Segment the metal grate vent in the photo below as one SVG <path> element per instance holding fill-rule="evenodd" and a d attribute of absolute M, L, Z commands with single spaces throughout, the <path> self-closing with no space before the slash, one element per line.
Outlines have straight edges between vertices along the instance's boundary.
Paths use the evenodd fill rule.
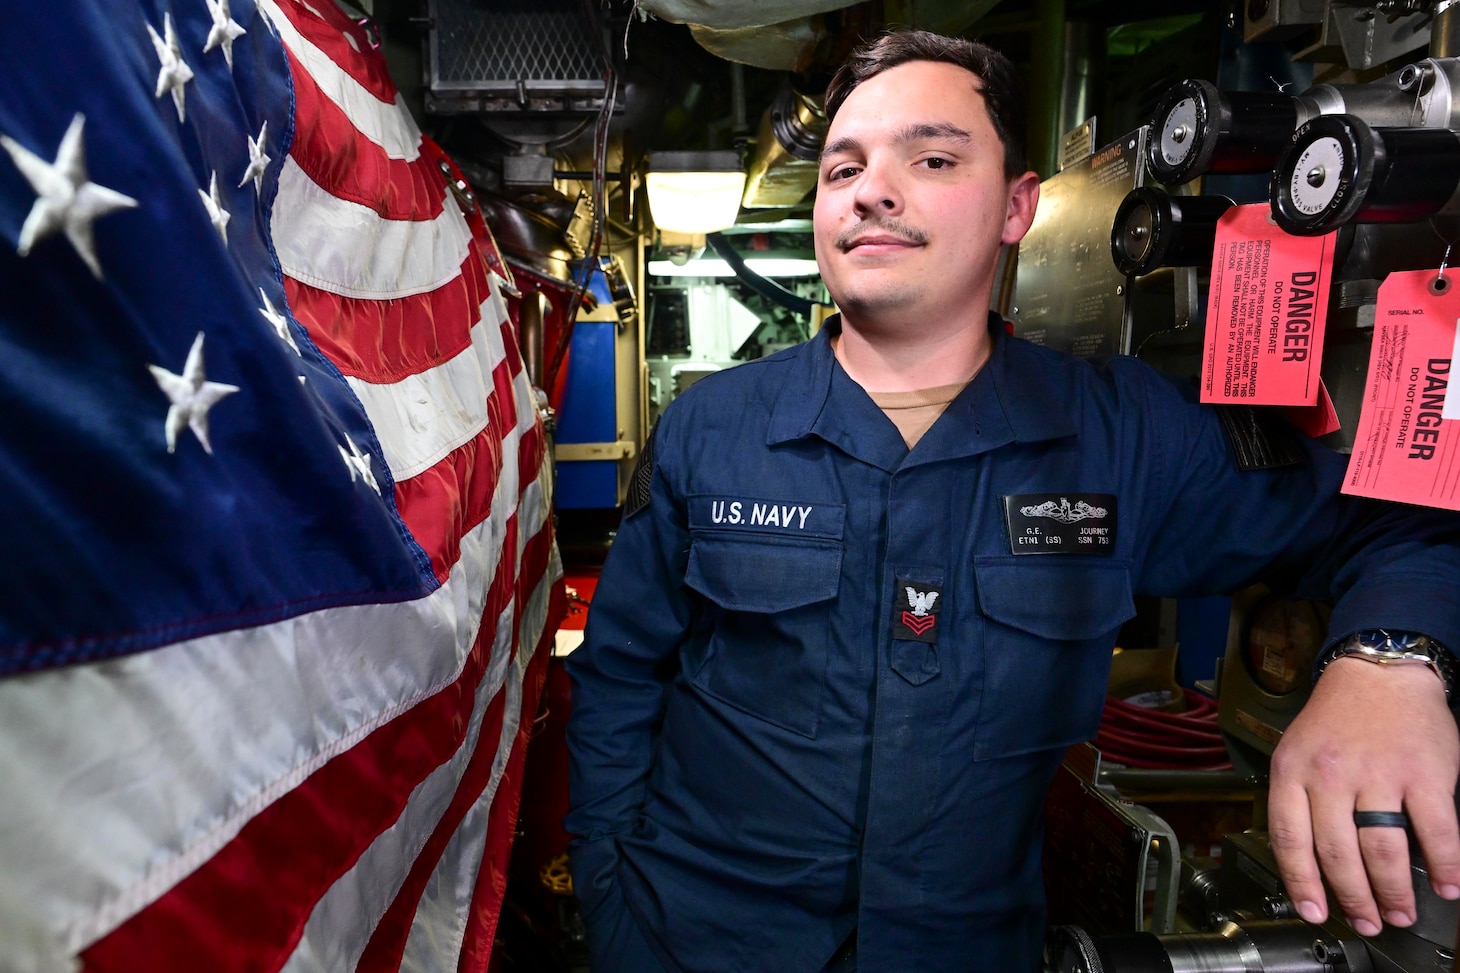
<path fill-rule="evenodd" d="M 469 0 L 430 0 L 430 90 L 435 111 L 490 110 L 595 109 L 605 90 L 603 40 L 595 33 L 602 28 L 589 19 L 581 0 L 540 0 L 534 3 Z"/>

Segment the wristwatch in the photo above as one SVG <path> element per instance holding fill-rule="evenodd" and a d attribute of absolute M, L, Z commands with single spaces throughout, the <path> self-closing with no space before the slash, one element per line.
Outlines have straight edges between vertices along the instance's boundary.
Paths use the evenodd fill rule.
<path fill-rule="evenodd" d="M 1324 652 L 1316 663 L 1314 676 L 1315 680 L 1333 660 L 1343 657 L 1353 657 L 1381 665 L 1419 663 L 1427 666 L 1442 680 L 1447 699 L 1451 699 L 1455 688 L 1457 664 L 1454 656 L 1444 645 L 1426 635 L 1416 633 L 1374 629 L 1356 632 Z"/>

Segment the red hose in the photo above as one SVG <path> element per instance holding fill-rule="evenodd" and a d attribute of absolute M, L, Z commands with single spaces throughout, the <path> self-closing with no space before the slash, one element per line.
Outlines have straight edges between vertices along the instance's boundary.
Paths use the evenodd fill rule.
<path fill-rule="evenodd" d="M 1173 713 L 1141 707 L 1108 695 L 1095 745 L 1107 760 L 1140 769 L 1231 769 L 1231 764 L 1216 721 L 1217 707 L 1215 701 L 1190 689 L 1183 689 L 1188 708 L 1185 712 Z"/>

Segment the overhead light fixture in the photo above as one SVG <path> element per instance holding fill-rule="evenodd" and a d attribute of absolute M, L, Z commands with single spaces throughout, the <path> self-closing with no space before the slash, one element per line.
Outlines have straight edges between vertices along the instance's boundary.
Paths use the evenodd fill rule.
<path fill-rule="evenodd" d="M 661 230 L 689 234 L 702 234 L 722 230 L 734 224 L 744 190 L 746 177 L 738 153 L 733 151 L 710 151 L 706 152 L 662 152 L 649 154 L 645 183 L 654 224 Z"/>
<path fill-rule="evenodd" d="M 679 277 L 735 277 L 735 272 L 724 259 L 716 257 L 701 257 L 682 263 L 675 263 L 668 260 L 652 260 L 648 262 L 647 273 L 652 276 Z M 747 268 L 765 278 L 811 277 L 820 274 L 816 260 L 809 258 L 779 257 L 752 257 L 745 260 Z"/>

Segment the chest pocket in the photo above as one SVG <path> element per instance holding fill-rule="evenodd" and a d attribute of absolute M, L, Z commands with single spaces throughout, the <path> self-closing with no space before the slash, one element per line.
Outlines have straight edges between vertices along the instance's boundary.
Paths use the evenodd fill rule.
<path fill-rule="evenodd" d="M 698 690 L 746 713 L 814 739 L 819 719 L 828 653 L 829 609 L 839 589 L 842 549 L 839 539 L 790 537 L 744 532 L 718 531 L 692 536 L 685 583 L 707 600 L 701 624 L 709 637 L 695 640 L 688 651 L 703 655 L 686 659 L 685 670 Z"/>
<path fill-rule="evenodd" d="M 1128 565 L 1122 562 L 1094 563 L 1084 560 L 1004 556 L 975 559 L 974 569 L 979 610 L 983 617 L 984 681 L 974 757 L 990 758 L 1066 746 L 1093 738 L 1098 729 L 1108 681 L 1111 653 L 1119 626 L 1135 614 Z"/>

